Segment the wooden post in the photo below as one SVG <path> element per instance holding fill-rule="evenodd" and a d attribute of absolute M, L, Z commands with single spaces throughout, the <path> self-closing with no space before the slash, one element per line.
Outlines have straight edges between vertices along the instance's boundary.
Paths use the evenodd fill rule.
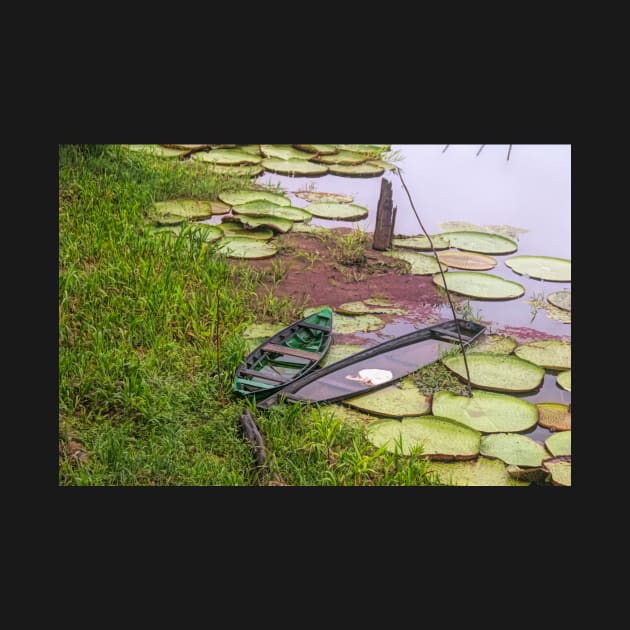
<path fill-rule="evenodd" d="M 377 208 L 376 222 L 372 248 L 376 250 L 384 251 L 391 248 L 397 208 L 393 207 L 391 182 L 383 178 L 381 181 L 381 190 Z"/>

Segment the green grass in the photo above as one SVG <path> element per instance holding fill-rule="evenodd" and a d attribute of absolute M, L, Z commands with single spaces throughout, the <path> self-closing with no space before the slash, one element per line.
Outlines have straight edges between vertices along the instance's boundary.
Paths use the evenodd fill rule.
<path fill-rule="evenodd" d="M 271 270 L 272 282 L 245 264 L 234 264 L 188 230 L 176 240 L 167 234 L 148 234 L 144 225 L 154 202 L 180 196 L 214 200 L 221 191 L 252 186 L 248 180 L 209 175 L 207 164 L 190 160 L 167 160 L 127 150 L 117 145 L 59 145 L 59 485 L 111 486 L 257 485 L 252 453 L 240 430 L 240 416 L 247 403 L 231 394 L 231 378 L 245 351 L 244 328 L 253 321 L 292 321 L 304 306 L 275 296 L 273 284 L 287 272 L 279 264 Z M 421 460 L 380 453 L 365 439 L 362 429 L 342 423 L 324 409 L 278 406 L 265 412 L 252 412 L 269 448 L 268 481 L 297 485 L 433 485 Z M 84 456 L 72 457 L 71 443 L 80 442 Z"/>

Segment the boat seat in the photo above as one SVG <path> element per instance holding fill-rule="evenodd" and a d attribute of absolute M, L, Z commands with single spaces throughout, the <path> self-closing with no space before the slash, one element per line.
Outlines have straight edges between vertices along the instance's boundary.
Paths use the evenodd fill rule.
<path fill-rule="evenodd" d="M 311 329 L 320 330 L 326 332 L 330 332 L 331 328 L 328 326 L 324 326 L 316 324 L 308 323 L 309 322 L 304 322 L 300 324 L 300 327 L 311 328 Z"/>
<path fill-rule="evenodd" d="M 294 356 L 314 361 L 321 359 L 321 354 L 304 350 L 296 349 L 281 345 L 271 343 L 267 343 L 262 348 L 263 350 L 276 353 L 290 356 Z"/>
<path fill-rule="evenodd" d="M 282 383 L 287 382 L 287 378 L 277 374 L 270 374 L 260 371 L 253 370 L 247 369 L 240 369 L 239 372 L 240 375 L 244 375 L 257 377 L 273 381 Z"/>

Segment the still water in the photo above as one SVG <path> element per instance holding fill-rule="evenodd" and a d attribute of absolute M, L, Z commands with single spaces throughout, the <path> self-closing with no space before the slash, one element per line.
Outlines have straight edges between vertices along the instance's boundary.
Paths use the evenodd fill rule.
<path fill-rule="evenodd" d="M 499 263 L 488 273 L 522 284 L 526 292 L 521 298 L 505 301 L 469 300 L 472 311 L 493 332 L 508 334 L 517 329 L 527 329 L 541 333 L 546 337 L 571 340 L 571 325 L 550 318 L 543 309 L 535 310 L 526 301 L 562 290 L 571 291 L 571 283 L 542 281 L 519 275 L 505 265 L 505 259 L 517 255 L 529 255 L 571 258 L 571 145 L 512 145 L 508 160 L 508 145 L 486 145 L 478 155 L 479 145 L 446 145 L 393 144 L 391 148 L 399 157 L 394 163 L 399 167 L 419 217 L 429 235 L 445 231 L 439 224 L 454 221 L 485 225 L 506 225 L 526 230 L 517 234 L 518 251 L 508 255 L 492 255 Z M 402 235 L 422 234 L 422 230 L 398 175 L 387 170 L 381 177 L 355 178 L 330 175 L 315 178 L 283 176 L 266 172 L 256 180 L 262 184 L 277 184 L 288 193 L 304 190 L 341 193 L 352 196 L 355 204 L 366 207 L 371 214 L 361 222 L 334 221 L 314 218 L 312 224 L 328 227 L 351 227 L 356 224 L 364 231 L 373 232 L 382 178 L 392 183 L 393 204 L 397 209 L 394 233 Z M 556 386 L 556 373 L 547 371 L 542 387 L 536 393 L 521 396 L 530 402 L 557 402 L 570 405 L 572 394 Z M 411 329 L 394 326 L 381 331 L 379 337 L 404 334 Z M 541 443 L 551 433 L 540 426 L 528 435 Z M 445 318 L 453 317 L 446 304 L 439 314 Z M 292 196 L 294 206 L 303 207 L 309 203 Z"/>

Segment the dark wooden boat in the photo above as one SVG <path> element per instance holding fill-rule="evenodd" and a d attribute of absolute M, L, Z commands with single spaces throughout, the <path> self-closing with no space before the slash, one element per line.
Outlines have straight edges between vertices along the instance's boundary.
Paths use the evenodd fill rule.
<path fill-rule="evenodd" d="M 475 322 L 461 319 L 457 319 L 424 328 L 370 347 L 351 356 L 316 370 L 288 384 L 272 395 L 256 403 L 260 409 L 268 408 L 281 401 L 298 402 L 329 403 L 364 394 L 392 384 L 424 366 L 438 359 L 445 342 L 449 344 L 459 343 L 461 334 L 462 343 L 467 346 L 485 331 L 486 327 Z"/>
<path fill-rule="evenodd" d="M 233 391 L 244 396 L 253 397 L 257 401 L 264 399 L 316 368 L 328 351 L 332 341 L 332 310 L 328 307 L 292 324 L 274 335 L 258 346 L 244 359 L 236 370 L 233 382 Z"/>

